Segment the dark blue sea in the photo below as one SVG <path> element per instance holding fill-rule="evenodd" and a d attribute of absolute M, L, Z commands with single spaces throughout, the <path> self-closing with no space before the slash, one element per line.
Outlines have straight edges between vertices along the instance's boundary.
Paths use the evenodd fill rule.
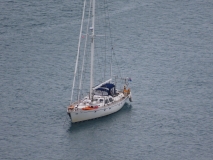
<path fill-rule="evenodd" d="M 133 80 L 129 83 L 133 96 L 133 103 L 126 103 L 120 111 L 112 115 L 97 119 L 71 125 L 66 109 L 69 104 L 80 28 L 83 0 L 45 0 L 41 1 L 19 0 L 0 0 L 0 160 L 137 160 L 213 160 L 213 0 L 108 0 L 110 23 L 114 40 L 114 48 L 121 70 Z M 100 4 L 105 0 L 95 0 Z"/>

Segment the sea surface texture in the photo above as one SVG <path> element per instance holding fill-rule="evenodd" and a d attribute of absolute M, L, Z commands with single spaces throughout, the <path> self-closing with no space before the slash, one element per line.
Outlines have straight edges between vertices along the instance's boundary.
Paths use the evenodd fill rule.
<path fill-rule="evenodd" d="M 26 0 L 0 0 L 0 160 L 7 160 L 131 160 L 212 160 L 213 156 L 213 0 L 108 0 L 110 24 L 113 37 L 115 54 L 122 73 L 133 80 L 129 83 L 133 96 L 133 103 L 127 102 L 119 112 L 102 118 L 75 124 L 71 124 L 66 112 L 70 99 L 78 41 L 83 3 L 83 0 L 65 0 L 61 1 L 51 0 L 36 1 Z M 100 7 L 104 0 L 96 0 Z M 103 16 L 97 13 L 98 18 Z"/>

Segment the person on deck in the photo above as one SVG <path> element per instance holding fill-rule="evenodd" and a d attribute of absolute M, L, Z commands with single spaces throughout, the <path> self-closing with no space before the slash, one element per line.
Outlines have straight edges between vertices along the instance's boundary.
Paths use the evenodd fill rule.
<path fill-rule="evenodd" d="M 127 90 L 125 85 L 124 87 L 123 93 L 126 97 L 127 94 Z"/>

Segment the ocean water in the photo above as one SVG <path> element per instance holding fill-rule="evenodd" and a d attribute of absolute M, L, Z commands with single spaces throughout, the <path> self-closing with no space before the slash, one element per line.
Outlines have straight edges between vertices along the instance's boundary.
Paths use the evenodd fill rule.
<path fill-rule="evenodd" d="M 97 119 L 71 125 L 65 110 L 69 104 L 78 38 L 83 1 L 66 0 L 62 1 L 46 0 L 42 1 L 16 0 L 0 0 L 0 111 L 0 159 L 5 160 L 33 160 L 41 159 L 64 160 L 73 159 L 77 160 L 124 159 L 152 160 L 156 159 L 187 160 L 212 160 L 213 154 L 213 20 L 213 0 L 184 0 L 180 1 L 172 0 L 108 0 L 109 13 L 114 41 L 114 47 L 122 72 L 133 79 L 130 85 L 133 95 L 133 102 L 125 104 L 120 111 L 112 115 Z M 96 1 L 101 4 L 104 0 Z"/>

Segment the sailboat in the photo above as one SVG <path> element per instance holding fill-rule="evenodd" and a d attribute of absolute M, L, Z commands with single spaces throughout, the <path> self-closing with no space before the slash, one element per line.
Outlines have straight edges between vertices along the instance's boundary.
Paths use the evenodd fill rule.
<path fill-rule="evenodd" d="M 131 101 L 131 92 L 129 87 L 128 89 L 128 83 L 132 79 L 128 77 L 124 78 L 120 77 L 123 82 L 121 89 L 118 89 L 117 82 L 118 76 L 114 76 L 114 80 L 112 74 L 113 70 L 111 61 L 108 65 L 104 65 L 110 70 L 110 76 L 108 80 L 104 80 L 98 84 L 94 85 L 94 58 L 98 58 L 95 55 L 95 45 L 96 39 L 99 35 L 95 34 L 95 14 L 96 4 L 95 0 L 90 0 L 88 6 L 87 4 L 87 0 L 84 0 L 80 31 L 79 37 L 78 48 L 76 59 L 74 74 L 71 96 L 70 104 L 67 108 L 67 113 L 70 118 L 72 123 L 89 120 L 105 116 L 116 112 L 120 110 L 124 105 L 128 99 Z M 85 64 L 88 60 L 90 63 L 90 78 L 88 86 L 88 92 L 82 93 L 83 91 L 82 87 L 84 83 L 82 82 L 84 78 L 83 79 L 83 74 L 85 70 Z M 81 41 L 83 36 L 85 43 L 84 50 L 82 56 L 83 57 L 81 62 L 79 62 Z M 90 43 L 90 60 L 85 58 L 86 52 L 87 43 Z M 86 29 L 86 34 L 83 34 L 83 26 L 86 20 L 87 24 Z M 77 77 L 79 80 L 77 90 L 76 88 L 76 81 Z M 76 91 L 76 100 L 73 100 L 75 89 Z M 85 20 L 85 12 L 86 12 L 89 18 Z M 90 8 L 86 10 L 86 5 Z M 100 37 L 105 37 L 104 35 L 100 35 Z M 77 73 L 80 73 L 80 76 L 77 76 Z M 79 68 L 79 63 L 82 65 Z M 83 96 L 81 95 L 86 94 Z M 106 76 L 103 77 L 106 78 Z"/>

